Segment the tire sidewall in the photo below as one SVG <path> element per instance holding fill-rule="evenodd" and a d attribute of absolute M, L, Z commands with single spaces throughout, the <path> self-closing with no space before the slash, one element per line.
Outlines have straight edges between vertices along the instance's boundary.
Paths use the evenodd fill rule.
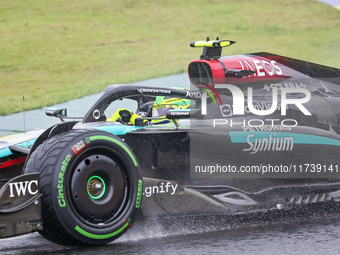
<path fill-rule="evenodd" d="M 51 187 L 51 193 L 55 211 L 61 223 L 68 232 L 77 239 L 83 242 L 90 243 L 106 243 L 110 240 L 116 239 L 125 232 L 130 225 L 133 217 L 140 206 L 141 198 L 141 187 L 142 183 L 137 160 L 133 153 L 125 143 L 120 139 L 108 133 L 98 131 L 94 131 L 81 135 L 70 141 L 61 154 L 57 163 L 54 168 Z M 124 207 L 119 215 L 113 219 L 111 223 L 104 226 L 97 225 L 89 222 L 80 215 L 74 205 L 74 199 L 71 194 L 71 181 L 76 167 L 80 160 L 98 150 L 103 150 L 111 153 L 112 157 L 121 164 L 127 177 L 128 185 L 128 192 Z"/>

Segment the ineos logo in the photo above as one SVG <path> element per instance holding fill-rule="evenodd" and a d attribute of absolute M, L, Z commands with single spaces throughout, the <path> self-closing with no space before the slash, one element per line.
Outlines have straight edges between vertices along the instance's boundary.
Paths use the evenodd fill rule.
<path fill-rule="evenodd" d="M 10 191 L 10 197 L 15 197 L 15 192 L 17 195 L 18 196 L 25 196 L 26 192 L 27 192 L 32 195 L 34 195 L 38 193 L 38 180 L 32 180 L 30 181 L 29 181 L 9 183 Z"/>
<path fill-rule="evenodd" d="M 252 70 L 253 72 L 255 69 L 257 76 L 266 76 L 266 74 L 270 76 L 277 75 L 282 75 L 282 69 L 277 65 L 276 61 L 273 60 L 269 62 L 265 60 L 254 60 L 249 61 L 249 62 L 245 60 L 239 62 L 243 70 L 248 69 Z M 255 73 L 254 76 L 256 76 Z"/>

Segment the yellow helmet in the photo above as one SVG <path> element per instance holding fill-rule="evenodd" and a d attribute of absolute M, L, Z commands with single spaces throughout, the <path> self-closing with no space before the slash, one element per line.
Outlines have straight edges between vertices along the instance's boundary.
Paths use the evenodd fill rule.
<path fill-rule="evenodd" d="M 194 104 L 194 101 L 190 100 L 191 99 L 173 98 L 167 98 L 164 96 L 158 96 L 155 101 L 153 106 L 152 107 L 152 117 L 156 117 L 160 118 L 164 117 L 164 119 L 151 120 L 155 124 L 161 124 L 169 122 L 169 120 L 165 119 L 166 114 L 168 110 L 173 109 L 186 109 L 190 106 Z"/>

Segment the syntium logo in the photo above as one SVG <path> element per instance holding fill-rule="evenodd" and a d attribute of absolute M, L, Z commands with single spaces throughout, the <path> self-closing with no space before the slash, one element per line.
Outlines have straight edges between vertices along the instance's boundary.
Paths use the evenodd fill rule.
<path fill-rule="evenodd" d="M 311 99 L 311 95 L 310 91 L 304 88 L 281 88 L 281 99 L 279 103 L 278 96 L 278 89 L 274 87 L 272 90 L 272 98 L 271 102 L 270 107 L 266 107 L 265 109 L 257 107 L 253 102 L 253 88 L 248 86 L 247 91 L 247 105 L 245 105 L 245 96 L 243 91 L 238 87 L 234 85 L 226 84 L 216 84 L 214 89 L 208 86 L 206 87 L 209 88 L 215 93 L 222 107 L 222 102 L 220 97 L 215 89 L 227 89 L 231 92 L 233 100 L 233 105 L 230 109 L 229 115 L 244 115 L 246 111 L 258 115 L 262 116 L 269 115 L 273 113 L 280 108 L 281 112 L 281 115 L 285 117 L 288 104 L 289 105 L 294 105 L 305 115 L 310 115 L 312 114 L 302 105 L 307 102 Z M 202 115 L 207 115 L 207 94 L 210 94 L 212 96 L 210 92 L 208 93 L 203 93 L 201 97 L 202 105 Z M 294 98 L 289 97 L 288 94 L 299 94 L 299 96 Z M 202 89 L 206 92 L 208 90 Z"/>
<path fill-rule="evenodd" d="M 266 137 L 257 137 L 256 134 L 249 134 L 246 139 L 247 139 L 247 143 L 249 147 L 245 149 L 242 150 L 244 151 L 250 151 L 250 154 L 255 154 L 260 151 L 289 151 L 293 150 L 294 140 L 294 138 L 290 136 L 277 136 L 276 133 L 271 133 Z"/>
<path fill-rule="evenodd" d="M 26 181 L 9 183 L 10 192 L 10 196 L 8 197 L 25 196 L 27 192 L 31 195 L 34 195 L 38 193 L 38 180 L 32 180 L 30 181 Z"/>

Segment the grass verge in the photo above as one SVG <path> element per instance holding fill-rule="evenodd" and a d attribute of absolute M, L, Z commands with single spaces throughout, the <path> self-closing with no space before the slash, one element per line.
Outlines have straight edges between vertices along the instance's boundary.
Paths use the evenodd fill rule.
<path fill-rule="evenodd" d="M 201 0 L 192 1 L 178 0 L 169 1 L 149 0 L 142 1 L 128 0 L 75 1 L 57 0 L 18 0 L 0 2 L 0 32 L 1 36 L 0 53 L 0 115 L 10 114 L 19 111 L 47 106 L 101 91 L 109 84 L 130 82 L 177 73 L 185 72 L 189 61 L 199 57 L 202 49 L 191 49 L 188 44 L 194 40 L 202 40 L 208 36 L 234 40 L 238 43 L 224 50 L 225 55 L 264 51 L 340 68 L 340 13 L 337 9 L 313 0 Z M 25 99 L 25 108 L 23 109 L 23 95 Z"/>

